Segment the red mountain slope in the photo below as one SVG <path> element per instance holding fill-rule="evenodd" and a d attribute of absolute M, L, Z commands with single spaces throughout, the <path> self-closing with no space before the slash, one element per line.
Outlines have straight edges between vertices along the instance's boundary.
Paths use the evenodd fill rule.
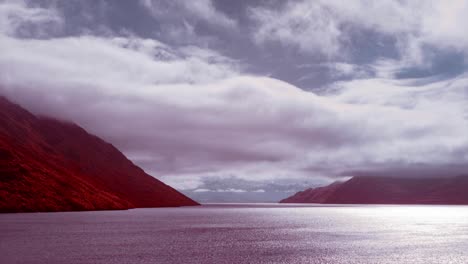
<path fill-rule="evenodd" d="M 136 207 L 158 207 L 198 205 L 194 201 L 147 174 L 143 170 L 136 166 L 112 145 L 88 133 L 76 125 L 46 118 L 39 118 L 5 99 L 0 97 L 0 212 L 45 211 L 93 210 L 116 209 L 124 209 Z"/>
<path fill-rule="evenodd" d="M 355 177 L 345 182 L 337 182 L 327 186 L 303 191 L 281 201 L 281 203 L 314 203 L 337 204 L 468 204 L 468 177 L 463 176 L 457 177 L 431 178 L 406 178 L 384 177 Z"/>

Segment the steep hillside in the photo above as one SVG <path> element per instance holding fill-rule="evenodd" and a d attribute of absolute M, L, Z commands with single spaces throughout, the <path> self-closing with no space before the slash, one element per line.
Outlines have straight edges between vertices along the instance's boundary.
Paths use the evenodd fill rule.
<path fill-rule="evenodd" d="M 468 177 L 463 176 L 457 177 L 423 178 L 372 177 L 355 177 L 345 182 L 337 182 L 328 186 L 305 190 L 281 201 L 281 203 L 314 203 L 337 204 L 468 204 Z"/>
<path fill-rule="evenodd" d="M 123 154 L 110 144 L 88 133 L 83 129 L 76 125 L 47 118 L 39 118 L 17 105 L 10 102 L 4 98 L 0 97 L 0 212 L 40 211 L 100 210 L 109 209 L 124 209 L 138 207 L 159 207 L 197 205 L 194 201 L 147 174 L 141 169 L 128 160 Z"/>

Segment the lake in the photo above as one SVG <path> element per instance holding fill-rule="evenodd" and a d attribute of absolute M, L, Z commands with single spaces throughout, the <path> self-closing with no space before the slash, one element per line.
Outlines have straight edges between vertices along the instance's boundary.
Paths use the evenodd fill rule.
<path fill-rule="evenodd" d="M 144 263 L 373 263 L 468 263 L 468 206 L 370 206 L 255 204 L 209 204 L 198 207 L 139 209 L 120 211 L 8 214 L 0 214 L 0 263 L 110 263 L 114 264 L 125 263 L 133 264 Z"/>

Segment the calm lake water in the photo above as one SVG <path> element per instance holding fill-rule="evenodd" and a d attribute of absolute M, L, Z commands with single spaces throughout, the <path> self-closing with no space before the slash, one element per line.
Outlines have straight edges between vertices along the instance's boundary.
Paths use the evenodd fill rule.
<path fill-rule="evenodd" d="M 152 209 L 139 209 L 123 211 L 13 214 L 0 214 L 0 263 L 126 263 L 130 264 L 147 263 L 374 263 L 468 263 L 468 207 L 464 206 L 329 206 L 258 204 L 213 204 L 199 207 Z"/>

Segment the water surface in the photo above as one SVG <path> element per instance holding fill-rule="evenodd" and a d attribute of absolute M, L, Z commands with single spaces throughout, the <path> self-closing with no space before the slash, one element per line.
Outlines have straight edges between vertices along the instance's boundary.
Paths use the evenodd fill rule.
<path fill-rule="evenodd" d="M 468 263 L 468 206 L 328 206 L 261 204 L 212 204 L 199 207 L 140 209 L 121 211 L 11 214 L 0 215 L 0 263 L 127 263 L 131 264 L 146 263 L 373 263 Z"/>

